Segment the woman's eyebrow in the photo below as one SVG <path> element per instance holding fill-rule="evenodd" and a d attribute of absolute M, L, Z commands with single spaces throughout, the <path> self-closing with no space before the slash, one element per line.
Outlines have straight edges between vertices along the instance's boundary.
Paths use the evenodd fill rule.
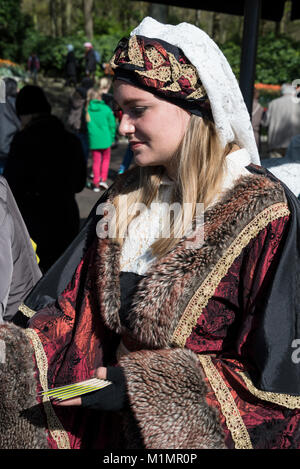
<path fill-rule="evenodd" d="M 133 98 L 131 99 L 127 99 L 122 102 L 122 106 L 134 105 L 139 103 L 140 104 L 144 102 L 139 98 Z"/>

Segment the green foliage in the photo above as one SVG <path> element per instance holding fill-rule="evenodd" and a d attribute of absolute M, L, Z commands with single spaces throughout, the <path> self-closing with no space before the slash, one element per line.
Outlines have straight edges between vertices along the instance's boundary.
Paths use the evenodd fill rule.
<path fill-rule="evenodd" d="M 25 62 L 32 52 L 36 52 L 40 60 L 41 66 L 41 71 L 48 73 L 51 75 L 58 75 L 63 72 L 65 59 L 67 52 L 67 44 L 73 44 L 76 58 L 80 61 L 82 57 L 79 51 L 83 48 L 83 44 L 85 39 L 82 33 L 72 37 L 60 37 L 56 38 L 44 35 L 34 30 L 28 32 L 27 36 L 22 45 L 22 55 Z"/>
<path fill-rule="evenodd" d="M 273 84 L 281 84 L 285 82 L 292 82 L 294 79 L 299 78 L 300 62 L 300 44 L 285 36 L 276 37 L 276 36 L 273 32 L 260 38 L 258 45 L 257 59 L 256 80 L 259 82 Z"/>
<path fill-rule="evenodd" d="M 21 58 L 20 45 L 23 41 L 28 28 L 32 27 L 32 20 L 28 15 L 24 15 L 21 11 L 21 0 L 6 0 L 0 2 L 0 57 L 3 59 L 9 59 L 18 62 Z"/>
<path fill-rule="evenodd" d="M 13 77 L 18 78 L 22 81 L 24 81 L 26 78 L 26 74 L 25 70 L 21 67 L 17 65 L 13 66 L 0 66 L 0 77 Z"/>
<path fill-rule="evenodd" d="M 219 46 L 232 68 L 233 71 L 237 79 L 239 79 L 240 67 L 241 48 L 240 44 L 233 42 L 233 40 L 231 40 Z"/>
<path fill-rule="evenodd" d="M 64 66 L 67 53 L 67 45 L 72 44 L 74 48 L 74 53 L 78 63 L 79 69 L 79 73 L 83 73 L 84 67 L 84 43 L 88 40 L 81 30 L 76 35 L 54 38 L 50 36 L 46 36 L 39 33 L 37 31 L 31 30 L 24 41 L 22 47 L 22 55 L 25 61 L 34 50 L 39 57 L 41 65 L 41 70 L 46 73 L 53 76 L 62 76 L 64 72 Z M 115 48 L 120 38 L 120 34 L 105 34 L 100 36 L 95 36 L 93 40 L 93 46 L 101 55 L 101 62 L 107 62 L 112 56 Z M 101 76 L 101 68 L 98 64 L 97 76 Z"/>
<path fill-rule="evenodd" d="M 94 19 L 94 32 L 95 36 L 109 35 L 121 37 L 120 36 L 125 33 L 124 32 L 122 25 L 118 22 L 116 18 L 110 19 L 109 19 L 106 14 L 105 16 L 95 16 Z"/>
<path fill-rule="evenodd" d="M 280 90 L 278 91 L 272 91 L 264 90 L 260 90 L 259 93 L 259 100 L 260 104 L 264 107 L 268 107 L 269 102 L 281 96 Z"/>
<path fill-rule="evenodd" d="M 5 0 L 0 3 L 0 59 L 7 59 L 20 63 L 25 67 L 29 56 L 35 51 L 40 59 L 42 72 L 53 76 L 63 76 L 64 72 L 64 67 L 68 44 L 74 45 L 74 52 L 78 62 L 79 69 L 79 73 L 83 73 L 84 67 L 84 49 L 83 44 L 88 40 L 83 31 L 82 26 L 76 30 L 76 33 L 69 36 L 55 37 L 43 34 L 35 29 L 31 17 L 21 12 L 21 0 Z M 115 19 L 107 20 L 105 16 L 95 16 L 95 35 L 93 41 L 94 48 L 100 52 L 102 62 L 107 62 L 111 57 L 119 39 L 124 35 L 127 35 L 129 31 L 124 31 L 120 23 Z M 21 71 L 7 69 L 5 73 L 3 69 L 2 74 L 7 73 L 7 75 L 17 73 L 20 77 Z M 102 70 L 100 65 L 98 65 L 97 76 L 102 75 Z"/>
<path fill-rule="evenodd" d="M 291 82 L 295 79 L 300 78 L 299 72 L 300 68 L 300 43 L 295 41 L 288 37 L 284 36 L 277 36 L 272 32 L 259 38 L 258 43 L 256 70 L 256 77 L 255 81 L 267 84 L 281 84 L 285 82 Z M 230 64 L 237 78 L 239 78 L 239 74 L 241 51 L 241 47 L 238 43 L 231 40 L 219 46 L 223 52 Z"/>
<path fill-rule="evenodd" d="M 111 58 L 116 47 L 119 41 L 122 36 L 118 34 L 113 34 L 115 35 L 110 34 L 112 35 L 104 35 L 95 37 L 93 42 L 95 49 L 99 50 L 102 56 L 101 61 L 104 62 L 108 62 Z"/>

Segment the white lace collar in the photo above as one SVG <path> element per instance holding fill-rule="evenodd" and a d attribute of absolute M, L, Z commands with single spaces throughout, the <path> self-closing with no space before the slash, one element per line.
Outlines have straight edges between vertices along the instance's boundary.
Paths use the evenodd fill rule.
<path fill-rule="evenodd" d="M 146 209 L 130 223 L 128 235 L 125 240 L 122 249 L 120 261 L 120 270 L 124 272 L 133 272 L 143 276 L 155 260 L 150 247 L 156 239 L 163 222 L 168 214 L 168 207 L 163 203 L 156 203 L 151 207 Z M 226 158 L 226 170 L 221 189 L 210 206 L 216 203 L 226 191 L 233 187 L 239 177 L 250 174 L 245 167 L 252 162 L 248 150 L 241 149 L 229 154 Z M 160 193 L 160 202 L 168 202 L 171 200 L 173 181 L 166 176 L 164 176 L 161 182 Z"/>

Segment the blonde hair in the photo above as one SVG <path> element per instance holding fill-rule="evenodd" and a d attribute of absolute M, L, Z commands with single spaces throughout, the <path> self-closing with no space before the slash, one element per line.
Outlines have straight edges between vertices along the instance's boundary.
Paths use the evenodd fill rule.
<path fill-rule="evenodd" d="M 112 83 L 110 79 L 106 77 L 102 77 L 99 81 L 97 86 L 94 87 L 89 89 L 87 93 L 87 107 L 91 100 L 101 100 L 104 93 L 107 92 L 110 88 Z"/>
<path fill-rule="evenodd" d="M 94 88 L 90 88 L 87 92 L 87 107 L 91 100 L 101 99 L 101 97 L 98 89 Z"/>
<path fill-rule="evenodd" d="M 173 248 L 183 236 L 178 236 L 186 226 L 191 226 L 196 213 L 196 204 L 202 203 L 205 210 L 219 192 L 224 173 L 225 157 L 232 149 L 234 143 L 222 146 L 213 122 L 193 115 L 190 119 L 186 132 L 173 159 L 174 164 L 177 170 L 177 178 L 175 182 L 172 202 L 178 202 L 182 205 L 189 204 L 190 209 L 188 217 L 184 220 L 185 226 L 182 227 L 182 215 L 172 220 L 172 236 L 158 239 L 152 244 L 151 248 L 154 255 L 160 258 Z M 116 210 L 116 222 L 117 234 L 114 240 L 122 245 L 130 223 L 139 213 L 129 214 L 127 210 L 123 210 L 126 201 L 128 207 L 141 203 L 149 207 L 157 195 L 164 170 L 160 165 L 156 167 L 140 167 L 140 179 L 116 197 L 113 202 Z"/>
<path fill-rule="evenodd" d="M 110 78 L 106 77 L 101 77 L 99 80 L 99 89 L 100 91 L 105 90 L 109 90 L 112 84 L 112 80 Z"/>

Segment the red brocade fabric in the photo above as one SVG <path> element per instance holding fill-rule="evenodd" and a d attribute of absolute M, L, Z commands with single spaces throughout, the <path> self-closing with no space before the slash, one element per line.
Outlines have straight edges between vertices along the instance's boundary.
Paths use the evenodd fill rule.
<path fill-rule="evenodd" d="M 220 352 L 241 357 L 247 337 L 251 330 L 252 323 L 255 319 L 251 313 L 251 307 L 254 301 L 258 301 L 258 296 L 262 294 L 268 280 L 272 278 L 272 271 L 276 266 L 276 256 L 277 248 L 284 233 L 288 217 L 284 217 L 273 221 L 252 240 L 233 263 L 228 272 L 217 287 L 214 294 L 200 315 L 194 328 L 186 343 L 186 347 L 198 354 L 210 352 L 215 354 Z"/>
<path fill-rule="evenodd" d="M 222 359 L 213 358 L 212 361 L 215 368 L 219 374 L 232 397 L 244 424 L 251 441 L 252 449 L 300 449 L 300 411 L 297 409 L 289 409 L 256 397 L 249 391 L 238 373 L 240 371 L 245 371 L 245 367 L 238 360 Z M 236 443 L 233 438 L 233 433 L 228 427 L 226 419 L 214 392 L 210 390 L 207 395 L 207 402 L 218 410 L 225 435 L 225 443 L 228 449 L 238 449 Z"/>
<path fill-rule="evenodd" d="M 114 352 L 119 341 L 117 337 L 105 327 L 101 319 L 99 301 L 94 286 L 96 282 L 96 272 L 94 258 L 96 242 L 93 244 L 78 267 L 72 280 L 55 304 L 48 306 L 34 315 L 30 322 L 29 327 L 35 330 L 39 337 L 48 361 L 48 371 L 47 375 L 49 388 L 81 381 L 93 377 L 95 369 L 100 366 L 106 366 L 114 363 Z M 71 449 L 87 448 L 102 449 L 111 444 L 111 436 L 110 431 L 113 420 L 112 416 L 106 415 L 106 417 L 94 412 L 77 407 L 60 407 L 53 405 L 56 414 L 64 429 L 68 434 Z M 50 448 L 58 448 L 50 430 L 48 440 Z M 41 379 L 40 371 L 37 367 L 37 376 L 39 384 Z M 40 383 L 37 391 L 42 390 Z M 49 431 L 51 427 L 48 420 Z"/>
<path fill-rule="evenodd" d="M 192 333 L 186 343 L 186 347 L 198 354 L 206 354 L 210 352 L 214 371 L 229 391 L 232 397 L 249 435 L 253 448 L 264 449 L 288 449 L 300 448 L 300 409 L 289 409 L 275 403 L 259 398 L 249 391 L 238 372 L 247 372 L 251 366 L 248 360 L 247 347 L 247 340 L 255 326 L 255 316 L 251 314 L 253 302 L 257 302 L 264 292 L 272 278 L 272 272 L 276 265 L 276 260 L 279 254 L 278 247 L 286 229 L 288 217 L 284 217 L 272 222 L 254 238 L 235 261 L 216 289 L 214 294 L 198 319 Z M 226 436 L 226 444 L 228 448 L 235 448 L 236 443 L 232 438 L 232 433 L 228 427 L 224 413 L 208 379 L 206 379 L 210 391 L 207 396 L 208 403 L 218 409 L 223 428 Z"/>

